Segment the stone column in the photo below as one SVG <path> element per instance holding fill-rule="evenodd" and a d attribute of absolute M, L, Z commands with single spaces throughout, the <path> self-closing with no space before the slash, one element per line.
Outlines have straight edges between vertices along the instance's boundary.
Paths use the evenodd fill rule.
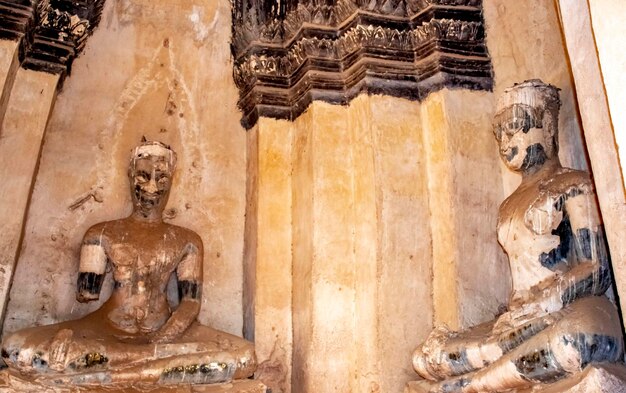
<path fill-rule="evenodd" d="M 6 113 L 0 127 L 0 202 L 0 219 L 2 236 L 0 242 L 0 316 L 3 318 L 16 261 L 20 250 L 25 218 L 38 165 L 40 152 L 45 130 L 56 96 L 59 75 L 19 68 L 7 106 Z"/>
<path fill-rule="evenodd" d="M 442 90 L 421 104 L 393 97 L 359 96 L 348 107 L 316 102 L 294 122 L 262 118 L 248 133 L 248 200 L 246 236 L 246 330 L 248 338 L 254 338 L 260 363 L 258 376 L 279 392 L 376 392 L 399 391 L 412 376 L 411 353 L 437 322 L 454 326 L 474 324 L 493 317 L 508 293 L 507 266 L 495 237 L 495 223 L 502 190 L 496 147 L 491 131 L 492 93 Z M 433 274 L 438 285 L 448 281 L 452 292 L 447 292 L 431 283 Z M 291 375 L 291 381 L 280 379 L 281 375 Z"/>
<path fill-rule="evenodd" d="M 411 363 L 411 356 L 417 345 L 425 339 L 432 329 L 433 323 L 432 275 L 433 262 L 426 150 L 427 146 L 422 141 L 427 130 L 423 127 L 420 104 L 406 100 L 389 97 L 374 96 L 368 98 L 370 109 L 368 116 L 373 135 L 376 201 L 377 207 L 377 266 L 376 277 L 377 285 L 376 334 L 372 339 L 376 342 L 378 359 L 379 392 L 401 392 L 406 381 L 416 378 Z"/>
<path fill-rule="evenodd" d="M 372 137 L 368 124 L 368 102 L 364 99 L 353 102 L 350 109 L 323 103 L 313 103 L 296 132 L 294 147 L 294 203 L 293 207 L 294 239 L 294 293 L 293 297 L 294 339 L 293 386 L 298 386 L 299 392 L 359 392 L 376 391 L 378 362 L 376 333 L 377 327 L 377 244 L 377 218 Z"/>
<path fill-rule="evenodd" d="M 626 157 L 620 157 L 616 140 L 626 132 L 626 116 L 623 112 L 626 79 L 623 74 L 626 56 L 623 52 L 623 38 L 626 32 L 622 21 L 626 6 L 622 1 L 596 0 L 592 1 L 576 0 L 559 0 L 560 17 L 576 89 L 579 109 L 600 207 L 607 235 L 617 289 L 621 299 L 622 314 L 626 315 L 626 244 L 623 240 L 626 236 L 626 199 L 623 175 L 624 161 Z"/>
<path fill-rule="evenodd" d="M 19 66 L 18 53 L 19 41 L 7 40 L 0 40 L 0 124 L 2 123 L 7 106 L 9 97 L 13 84 L 17 70 Z"/>
<path fill-rule="evenodd" d="M 501 277 L 509 277 L 508 264 L 497 242 L 495 230 L 499 204 L 502 199 L 502 181 L 498 168 L 498 156 L 491 126 L 493 107 L 493 94 L 485 92 L 455 91 L 445 90 L 431 94 L 424 102 L 422 108 L 422 118 L 426 156 L 432 236 L 434 324 L 439 325 L 444 324 L 453 329 L 471 326 L 493 318 L 501 305 L 506 303 L 511 284 Z"/>
<path fill-rule="evenodd" d="M 244 329 L 246 338 L 255 341 L 255 348 L 259 364 L 256 375 L 274 392 L 278 393 L 291 391 L 292 321 L 292 185 L 291 169 L 292 123 L 263 118 L 247 133 L 248 145 L 248 165 L 246 227 L 244 262 L 244 303 L 246 307 Z"/>

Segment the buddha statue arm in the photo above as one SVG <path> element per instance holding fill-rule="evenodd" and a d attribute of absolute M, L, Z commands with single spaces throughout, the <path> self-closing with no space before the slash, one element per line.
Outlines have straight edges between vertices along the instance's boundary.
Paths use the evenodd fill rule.
<path fill-rule="evenodd" d="M 107 262 L 107 257 L 103 243 L 103 237 L 101 233 L 92 228 L 85 235 L 81 248 L 80 256 L 79 273 L 77 283 L 77 292 L 76 297 L 79 302 L 86 302 L 99 299 L 100 293 L 106 270 Z"/>
<path fill-rule="evenodd" d="M 198 242 L 191 243 L 186 247 L 185 252 L 176 270 L 180 303 L 168 320 L 151 338 L 152 342 L 166 343 L 170 342 L 183 333 L 196 319 L 200 310 L 200 305 L 202 285 L 202 260 L 203 252 L 201 240 Z"/>

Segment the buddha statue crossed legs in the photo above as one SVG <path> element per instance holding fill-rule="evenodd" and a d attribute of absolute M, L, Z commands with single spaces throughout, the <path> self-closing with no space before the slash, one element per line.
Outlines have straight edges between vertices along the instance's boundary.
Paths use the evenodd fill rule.
<path fill-rule="evenodd" d="M 530 80 L 507 89 L 499 102 L 494 124 L 494 133 L 500 148 L 500 154 L 509 168 L 522 174 L 522 183 L 500 206 L 497 232 L 499 241 L 509 258 L 513 287 L 508 311 L 494 321 L 459 332 L 452 332 L 444 328 L 435 329 L 423 345 L 414 352 L 413 365 L 418 374 L 427 380 L 418 384 L 427 392 L 498 392 L 556 381 L 579 372 L 589 363 L 616 362 L 623 357 L 622 331 L 615 306 L 603 295 L 611 285 L 608 252 L 592 183 L 587 173 L 562 167 L 558 159 L 557 131 L 560 102 L 557 88 L 537 80 Z"/>
<path fill-rule="evenodd" d="M 158 142 L 144 142 L 134 150 L 129 169 L 130 188 L 134 212 L 127 218 L 96 224 L 85 233 L 81 249 L 77 300 L 84 302 L 98 300 L 107 267 L 111 269 L 114 282 L 113 294 L 100 309 L 80 319 L 47 326 L 29 328 L 7 335 L 2 346 L 2 356 L 9 367 L 39 382 L 67 385 L 133 383 L 167 384 L 223 382 L 251 376 L 256 367 L 253 345 L 245 340 L 201 325 L 196 321 L 200 308 L 203 272 L 203 245 L 200 237 L 190 230 L 163 222 L 162 216 L 168 197 L 177 156 L 169 147 Z M 179 306 L 171 311 L 165 289 L 172 274 L 178 279 Z"/>

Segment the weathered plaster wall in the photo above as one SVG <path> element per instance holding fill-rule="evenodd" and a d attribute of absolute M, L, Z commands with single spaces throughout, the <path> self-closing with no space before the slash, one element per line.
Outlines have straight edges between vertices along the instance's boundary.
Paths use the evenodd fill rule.
<path fill-rule="evenodd" d="M 434 320 L 436 325 L 444 324 L 453 329 L 471 326 L 492 319 L 506 302 L 510 288 L 508 280 L 501 277 L 509 277 L 509 267 L 495 237 L 495 232 L 498 207 L 503 198 L 500 172 L 492 170 L 499 165 L 491 125 L 494 98 L 492 93 L 444 90 L 430 95 L 422 105 L 423 119 L 428 170 L 433 249 Z"/>
<path fill-rule="evenodd" d="M 99 305 L 79 305 L 74 299 L 79 246 L 83 232 L 94 223 L 126 216 L 130 211 L 126 171 L 130 149 L 140 141 L 142 135 L 172 144 L 180 157 L 168 211 L 170 222 L 191 228 L 201 234 L 205 245 L 204 292 L 200 321 L 238 335 L 242 334 L 242 264 L 245 199 L 245 174 L 246 134 L 240 126 L 236 106 L 237 92 L 232 81 L 229 47 L 230 23 L 230 2 L 224 1 L 179 0 L 166 2 L 149 0 L 107 1 L 100 26 L 89 40 L 84 53 L 74 62 L 72 73 L 59 95 L 45 137 L 40 167 L 28 215 L 22 252 L 15 275 L 4 330 L 11 331 L 22 327 L 79 317 Z"/>
<path fill-rule="evenodd" d="M 562 26 L 577 92 L 578 102 L 597 193 L 611 254 L 614 277 L 617 291 L 621 300 L 622 315 L 626 310 L 626 258 L 626 247 L 623 240 L 626 233 L 626 191 L 623 178 L 624 160 L 620 153 L 625 137 L 622 95 L 626 85 L 623 73 L 624 56 L 622 52 L 611 53 L 621 43 L 619 31 L 625 31 L 621 21 L 624 9 L 624 3 L 613 1 L 558 0 Z"/>
<path fill-rule="evenodd" d="M 305 391 L 398 391 L 412 372 L 407 362 L 414 347 L 430 331 L 432 310 L 431 281 L 430 227 L 428 223 L 428 198 L 420 116 L 417 104 L 388 97 L 360 96 L 345 108 L 317 102 L 307 111 L 312 127 L 297 128 L 294 137 L 294 185 L 303 182 L 303 188 L 294 187 L 294 266 L 294 326 L 300 326 L 294 332 L 294 369 L 293 386 L 299 386 Z"/>
<path fill-rule="evenodd" d="M 597 49 L 598 58 L 601 64 L 602 76 L 609 106 L 612 124 L 614 128 L 615 140 L 618 150 L 621 164 L 622 180 L 622 188 L 624 191 L 624 179 L 626 175 L 626 113 L 623 109 L 626 98 L 626 72 L 626 54 L 624 50 L 624 38 L 626 34 L 626 25 L 622 22 L 626 12 L 626 2 L 618 0 L 592 0 L 588 2 L 590 9 L 593 32 Z M 619 178 L 615 182 L 619 184 Z"/>
<path fill-rule="evenodd" d="M 38 166 L 42 141 L 57 93 L 58 75 L 18 68 L 14 77 L 15 82 L 6 105 L 6 114 L 0 123 L 0 182 L 3 186 L 0 190 L 0 230 L 2 234 L 0 238 L 0 304 L 2 317 L 9 297 L 9 288 L 24 236 L 24 225 L 35 176 Z"/>

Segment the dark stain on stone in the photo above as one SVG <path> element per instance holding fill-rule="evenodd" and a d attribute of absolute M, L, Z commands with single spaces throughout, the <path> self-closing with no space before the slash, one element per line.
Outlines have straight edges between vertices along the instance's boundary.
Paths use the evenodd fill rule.
<path fill-rule="evenodd" d="M 522 170 L 526 171 L 531 168 L 540 167 L 546 162 L 547 158 L 543 145 L 537 143 L 527 147 L 526 151 L 526 155 L 523 161 L 522 166 Z"/>
<path fill-rule="evenodd" d="M 43 369 L 47 368 L 48 364 L 43 358 L 42 360 L 42 353 L 38 353 L 33 356 L 32 361 L 32 365 L 34 368 Z"/>
<path fill-rule="evenodd" d="M 457 351 L 448 353 L 447 356 L 451 371 L 451 375 L 455 376 L 467 373 L 475 369 L 471 366 L 467 357 L 467 353 L 465 349 Z"/>
<path fill-rule="evenodd" d="M 91 272 L 80 272 L 77 282 L 78 292 L 87 292 L 91 294 L 99 294 L 101 290 L 104 279 L 104 274 L 99 274 Z"/>
<path fill-rule="evenodd" d="M 549 326 L 545 321 L 539 320 L 527 324 L 504 335 L 499 338 L 498 343 L 499 347 L 502 349 L 503 353 L 506 353 L 517 347 Z"/>
<path fill-rule="evenodd" d="M 192 299 L 200 299 L 201 293 L 201 286 L 197 282 L 186 280 L 180 280 L 178 283 L 178 289 L 179 299 L 189 298 Z"/>
<path fill-rule="evenodd" d="M 567 211 L 563 209 L 563 218 L 556 229 L 552 230 L 551 234 L 559 237 L 559 244 L 547 253 L 542 253 L 539 258 L 541 265 L 553 271 L 555 271 L 560 265 L 568 263 L 568 255 L 570 251 L 573 235 L 570 220 Z"/>
<path fill-rule="evenodd" d="M 551 351 L 544 349 L 539 349 L 521 356 L 513 361 L 518 371 L 524 379 L 531 381 L 546 383 L 554 382 L 564 377 L 568 374 L 561 366 L 554 357 Z"/>

